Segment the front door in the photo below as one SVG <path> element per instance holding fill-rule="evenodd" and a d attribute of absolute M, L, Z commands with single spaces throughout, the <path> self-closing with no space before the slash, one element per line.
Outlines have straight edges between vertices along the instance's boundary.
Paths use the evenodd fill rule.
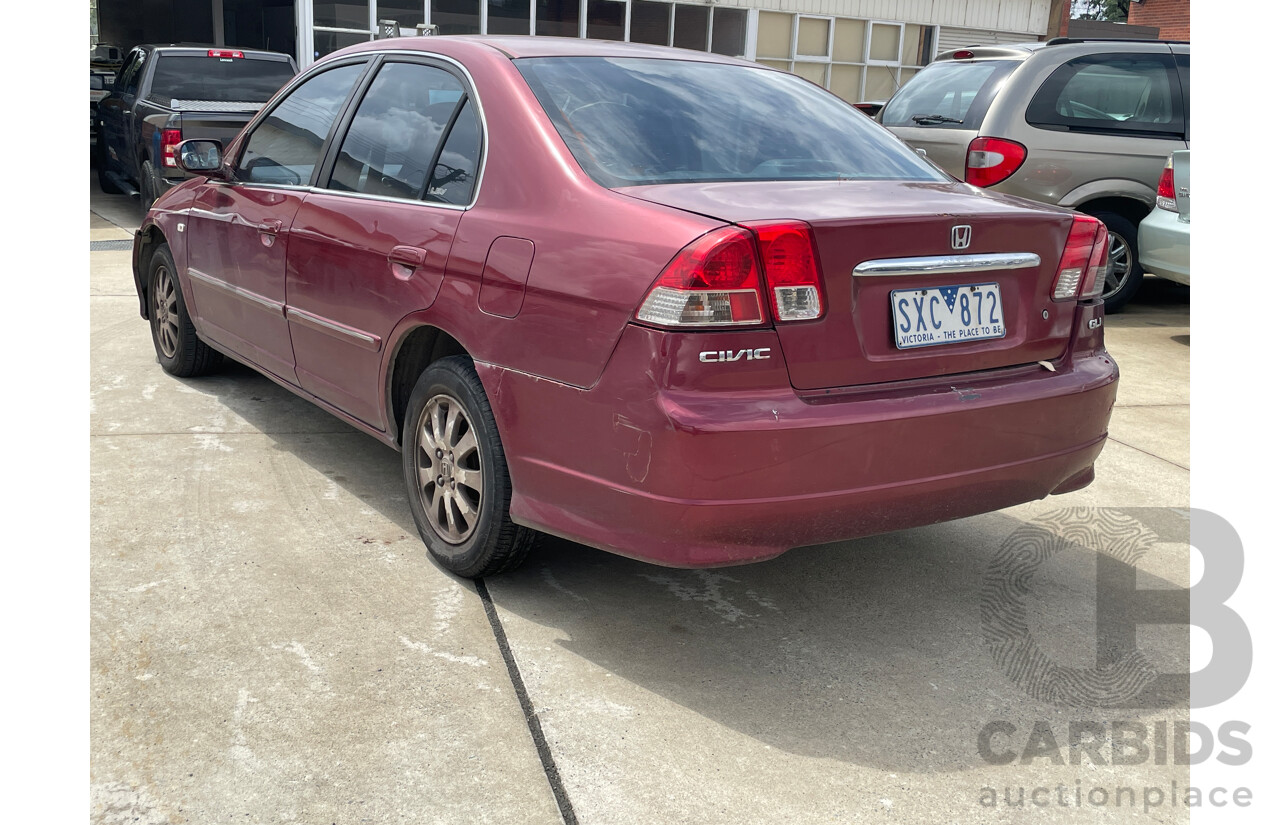
<path fill-rule="evenodd" d="M 298 381 L 303 388 L 356 418 L 382 430 L 388 426 L 381 412 L 380 370 L 389 334 L 406 315 L 432 305 L 441 284 L 454 233 L 473 193 L 481 145 L 479 122 L 463 81 L 444 66 L 397 57 L 384 62 L 355 111 L 337 152 L 332 152 L 321 188 L 307 196 L 295 219 L 289 247 L 288 320 L 295 351 Z"/>
<path fill-rule="evenodd" d="M 266 371 L 295 384 L 293 352 L 286 317 L 286 258 L 293 222 L 311 183 L 325 140 L 365 66 L 362 62 L 343 65 L 317 74 L 293 89 L 268 115 L 254 126 L 235 165 L 233 182 L 209 182 L 198 189 L 189 213 L 187 273 L 192 292 L 196 323 L 202 335 Z"/>

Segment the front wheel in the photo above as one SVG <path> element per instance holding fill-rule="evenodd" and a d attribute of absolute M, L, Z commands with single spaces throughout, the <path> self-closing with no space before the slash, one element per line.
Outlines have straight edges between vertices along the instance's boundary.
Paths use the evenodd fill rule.
<path fill-rule="evenodd" d="M 222 355 L 200 340 L 190 319 L 176 274 L 176 269 L 168 244 L 162 244 L 155 251 L 150 261 L 148 283 L 149 316 L 153 342 L 159 363 L 167 373 L 180 377 L 194 377 L 207 374 L 215 370 L 221 362 Z"/>
<path fill-rule="evenodd" d="M 409 399 L 402 439 L 402 465 L 414 521 L 431 556 L 451 573 L 468 578 L 480 578 L 513 569 L 524 560 L 537 534 L 512 522 L 509 516 L 511 485 L 505 457 L 489 402 L 471 360 L 465 356 L 452 356 L 435 361 L 418 379 Z"/>

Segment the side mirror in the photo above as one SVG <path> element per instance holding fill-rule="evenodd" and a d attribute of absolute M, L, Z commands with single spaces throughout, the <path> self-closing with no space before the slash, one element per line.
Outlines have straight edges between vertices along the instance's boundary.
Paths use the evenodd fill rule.
<path fill-rule="evenodd" d="M 90 80 L 90 89 L 93 90 L 100 91 L 105 89 L 103 78 L 99 75 L 91 75 Z"/>
<path fill-rule="evenodd" d="M 193 139 L 183 141 L 177 145 L 174 155 L 178 166 L 185 171 L 195 174 L 218 178 L 224 177 L 222 162 L 222 149 L 220 141 L 203 139 Z"/>

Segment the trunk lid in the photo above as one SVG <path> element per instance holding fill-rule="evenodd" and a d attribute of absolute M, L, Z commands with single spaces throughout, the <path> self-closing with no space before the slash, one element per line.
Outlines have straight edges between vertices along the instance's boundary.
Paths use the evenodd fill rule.
<path fill-rule="evenodd" d="M 777 323 L 777 333 L 793 386 L 800 390 L 824 390 L 979 371 L 1056 359 L 1064 355 L 1072 330 L 1076 302 L 1052 302 L 1052 285 L 1073 218 L 1067 210 L 978 190 L 963 184 L 883 181 L 818 182 L 760 182 L 628 187 L 617 191 L 645 200 L 734 223 L 761 220 L 799 219 L 808 222 L 814 230 L 825 297 L 825 313 L 818 321 Z M 891 299 L 893 291 L 992 284 L 998 284 L 1005 334 L 1002 338 L 955 342 L 904 349 L 897 347 Z M 982 271 L 860 275 L 853 272 L 860 264 L 888 259 L 996 254 L 1023 253 L 1039 257 L 1038 264 Z M 953 250 L 952 228 L 970 226 L 968 248 Z"/>

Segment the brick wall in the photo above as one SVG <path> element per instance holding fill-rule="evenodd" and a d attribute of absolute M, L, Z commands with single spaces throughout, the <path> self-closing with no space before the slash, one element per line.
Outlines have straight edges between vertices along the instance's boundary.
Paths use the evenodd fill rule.
<path fill-rule="evenodd" d="M 1135 0 L 1131 0 L 1127 23 L 1131 24 L 1158 27 L 1160 31 L 1159 38 L 1169 40 L 1190 40 L 1190 15 L 1189 0 L 1145 0 L 1140 4 Z"/>

